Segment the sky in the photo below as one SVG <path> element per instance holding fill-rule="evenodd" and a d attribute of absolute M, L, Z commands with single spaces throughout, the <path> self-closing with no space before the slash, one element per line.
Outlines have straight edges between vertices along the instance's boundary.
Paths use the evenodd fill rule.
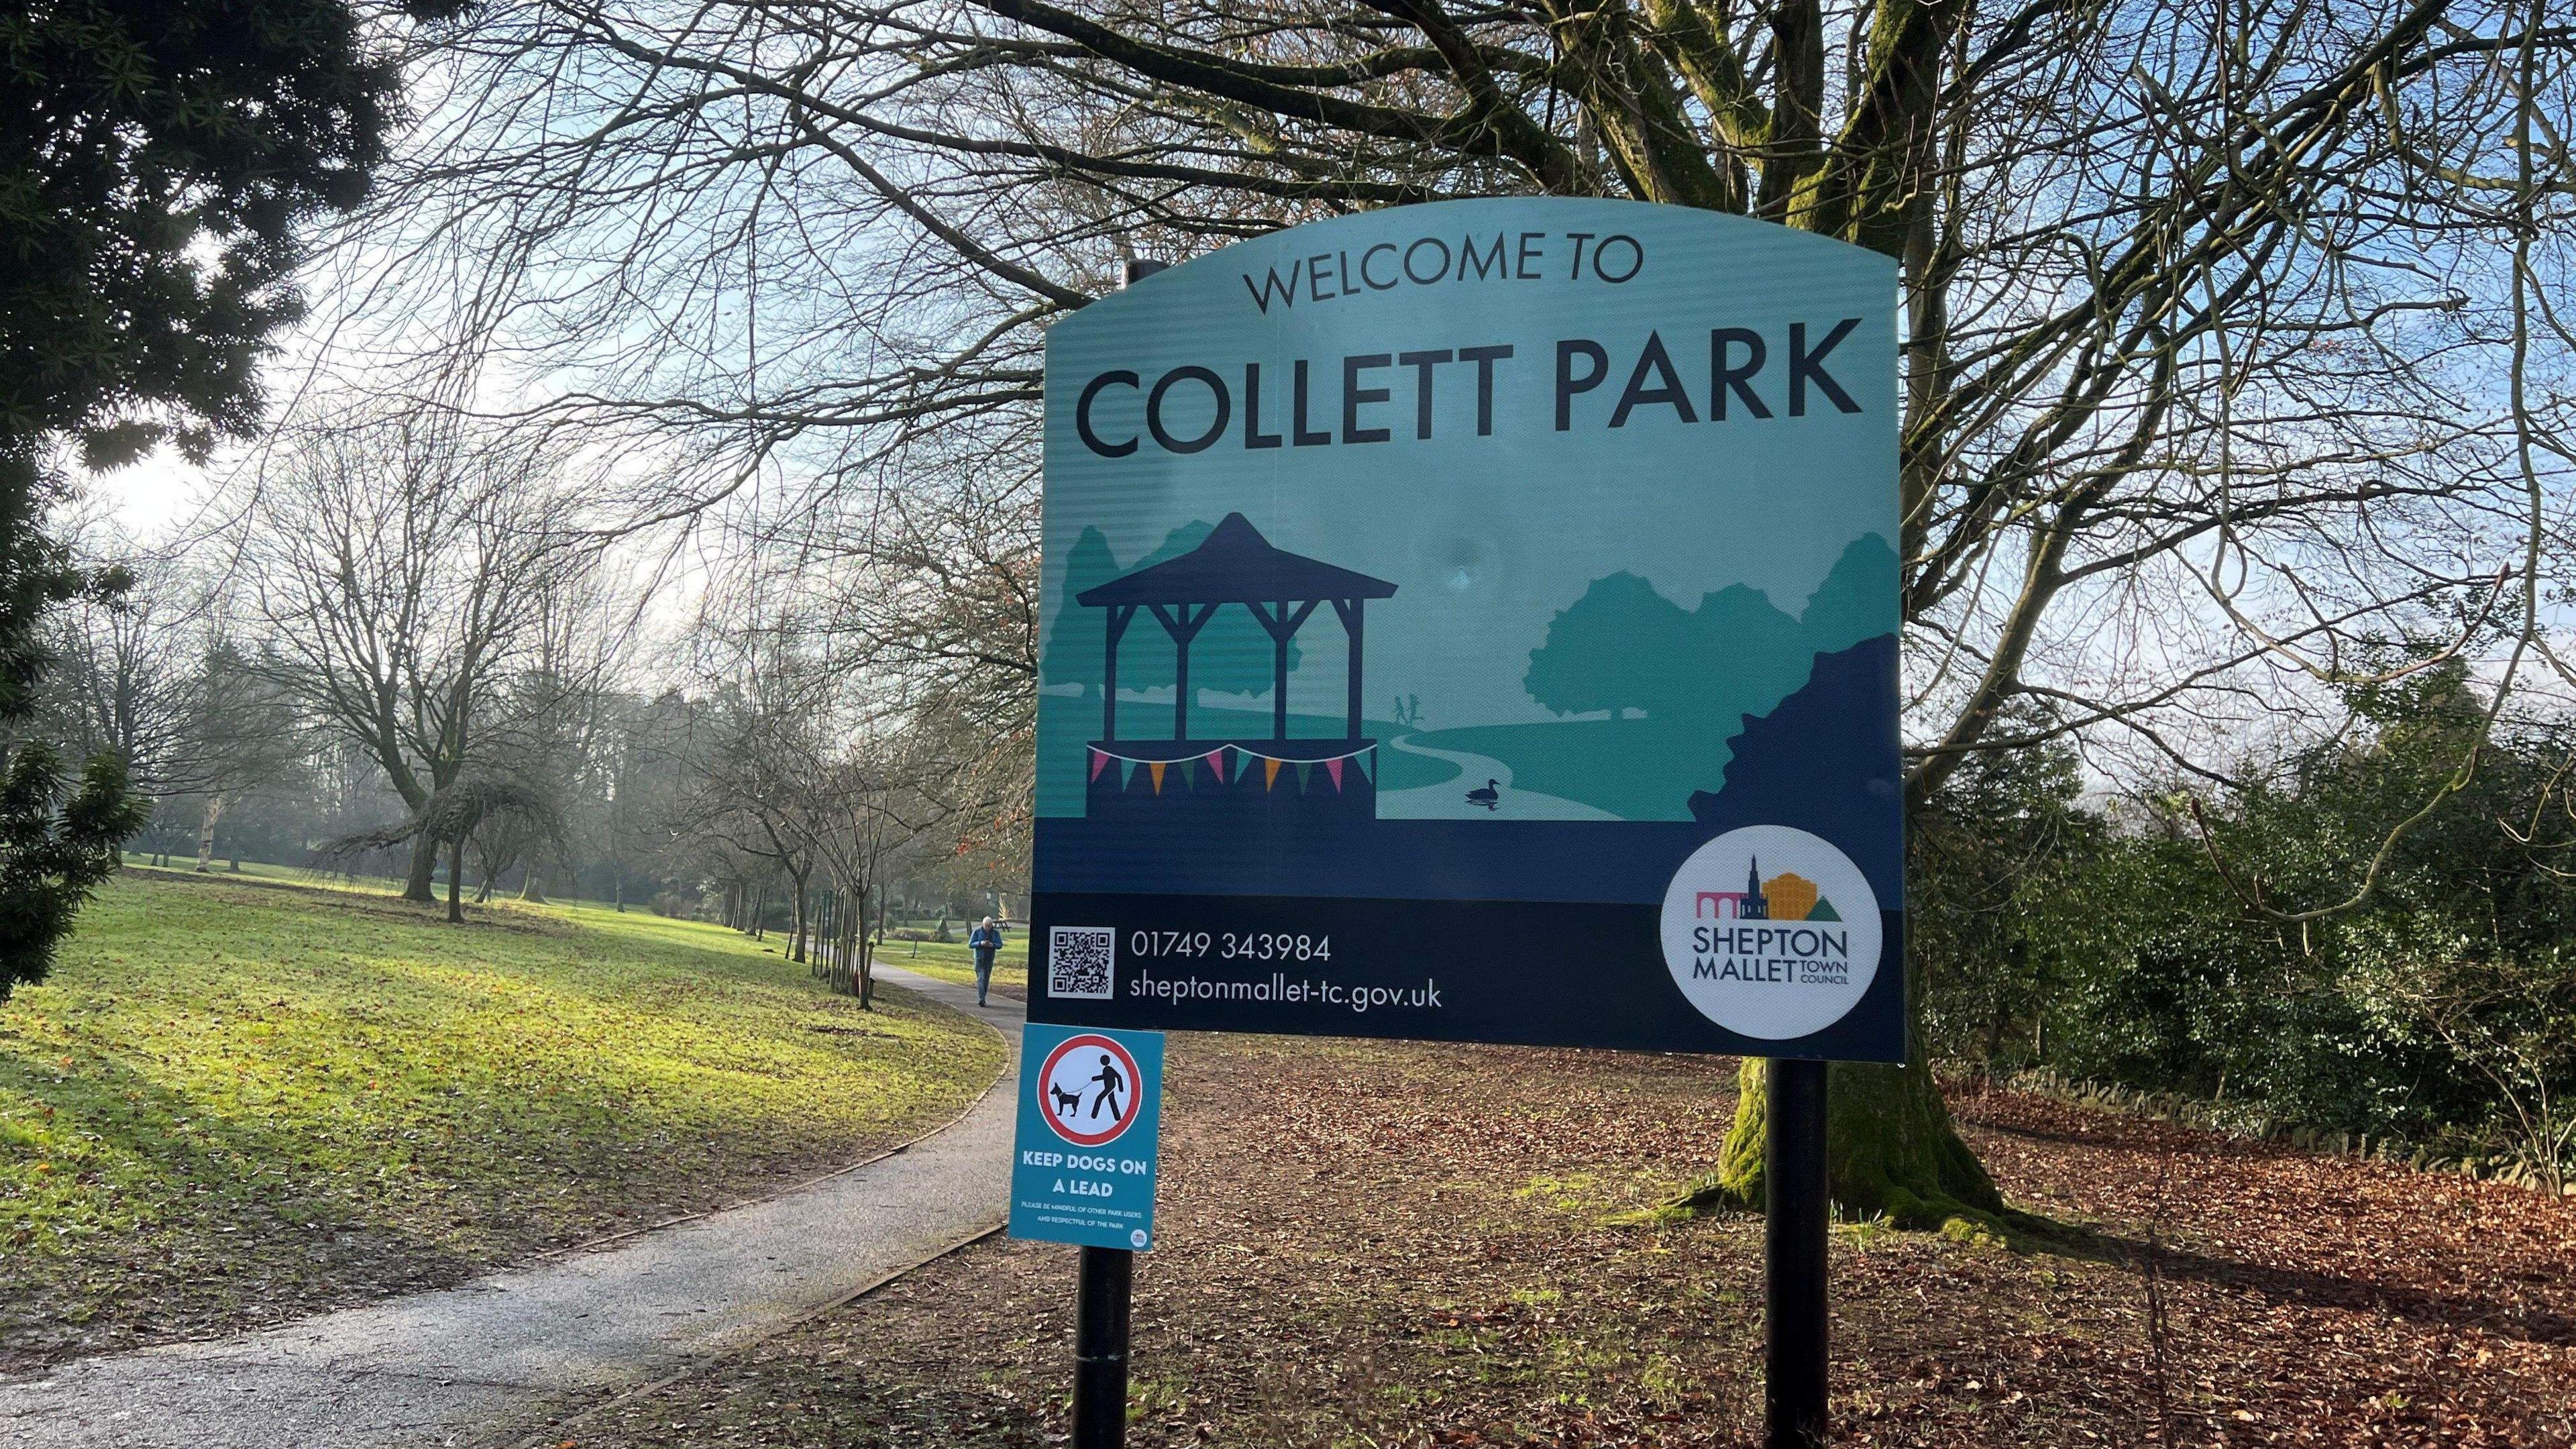
<path fill-rule="evenodd" d="M 217 464 L 207 468 L 197 467 L 165 445 L 139 461 L 115 470 L 83 476 L 82 489 L 94 501 L 106 507 L 124 531 L 140 540 L 158 540 L 193 520 L 210 489 Z"/>

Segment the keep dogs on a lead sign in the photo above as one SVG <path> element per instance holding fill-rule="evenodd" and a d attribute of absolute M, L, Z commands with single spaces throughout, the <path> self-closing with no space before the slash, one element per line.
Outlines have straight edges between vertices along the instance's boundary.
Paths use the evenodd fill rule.
<path fill-rule="evenodd" d="M 1242 243 L 1144 279 L 1055 325 L 1046 349 L 1044 554 L 1031 1020 L 1108 1027 L 1384 1036 L 1895 1061 L 1903 1055 L 1895 267 L 1890 259 L 1828 239 L 1693 209 L 1570 198 L 1419 205 L 1315 223 Z"/>
<path fill-rule="evenodd" d="M 1023 1032 L 1008 1228 L 1013 1237 L 1139 1251 L 1152 1248 L 1157 1183 L 1163 1039 L 1159 1033 L 1080 1030 L 1031 1024 Z"/>

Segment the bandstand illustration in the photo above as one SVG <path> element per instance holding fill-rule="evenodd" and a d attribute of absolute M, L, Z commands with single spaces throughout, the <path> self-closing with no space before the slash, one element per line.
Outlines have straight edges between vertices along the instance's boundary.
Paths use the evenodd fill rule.
<path fill-rule="evenodd" d="M 1363 735 L 1363 655 L 1365 602 L 1394 595 L 1395 584 L 1274 547 L 1241 513 L 1229 513 L 1194 550 L 1078 593 L 1077 605 L 1106 610 L 1106 650 L 1101 737 L 1089 745 L 1086 814 L 1089 818 L 1221 825 L 1228 821 L 1285 814 L 1327 822 L 1375 819 L 1375 740 Z M 1191 726 L 1190 644 L 1222 607 L 1240 604 L 1273 643 L 1272 730 L 1268 738 L 1199 738 Z M 1288 653 L 1297 633 L 1324 604 L 1330 604 L 1347 637 L 1347 687 L 1342 734 L 1326 737 L 1290 736 Z M 1175 697 L 1169 738 L 1121 737 L 1118 658 L 1122 638 L 1141 610 L 1150 613 L 1173 642 Z"/>

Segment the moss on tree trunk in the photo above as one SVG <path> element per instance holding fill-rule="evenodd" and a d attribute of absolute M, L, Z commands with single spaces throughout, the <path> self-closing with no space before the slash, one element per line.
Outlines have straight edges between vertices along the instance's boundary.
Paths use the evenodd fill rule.
<path fill-rule="evenodd" d="M 1969 1238 L 2003 1239 L 2013 1229 L 2039 1227 L 2040 1221 L 2009 1210 L 1986 1171 L 1956 1132 L 1924 1057 L 1919 1033 L 1908 1029 L 1908 1063 L 1903 1067 L 1839 1063 L 1830 1067 L 1827 1142 L 1830 1193 L 1839 1211 L 1858 1217 L 1884 1217 L 1895 1226 Z M 1738 1114 L 1722 1148 L 1717 1174 L 1671 1206 L 1683 1212 L 1725 1206 L 1759 1210 L 1764 1202 L 1766 1062 L 1750 1057 L 1741 1065 Z M 1919 1001 L 1919 982 L 1909 981 L 1909 997 Z"/>
<path fill-rule="evenodd" d="M 1904 1068 L 1838 1063 L 1830 1068 L 1827 1144 L 1831 1196 L 1839 1210 L 1859 1217 L 1883 1216 L 1895 1226 L 1972 1237 L 2004 1235 L 2021 1215 L 2010 1213 L 1985 1170 L 1957 1134 L 1928 1072 L 1916 1064 Z M 1741 1097 L 1737 1117 L 1723 1146 L 1717 1178 L 1682 1201 L 1685 1207 L 1727 1205 L 1759 1209 L 1764 1200 L 1765 1061 L 1747 1058 L 1740 1071 Z"/>

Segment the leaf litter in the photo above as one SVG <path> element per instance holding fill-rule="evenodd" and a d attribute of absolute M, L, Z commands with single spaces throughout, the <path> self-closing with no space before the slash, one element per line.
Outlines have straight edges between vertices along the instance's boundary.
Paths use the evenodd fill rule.
<path fill-rule="evenodd" d="M 1645 1211 L 1712 1166 L 1735 1107 L 1732 1060 L 1516 1049 L 1179 1035 L 1172 1040 L 1157 1248 L 1137 1265 L 1131 1445 L 1743 1446 L 1759 1442 L 1761 1222 L 1750 1214 L 1661 1223 Z M 1911 1446 L 2539 1446 L 2576 1444 L 2576 1208 L 2521 1189 L 2242 1141 L 1999 1091 L 1953 1094 L 1961 1127 L 2012 1200 L 2067 1226 L 2064 1241 L 2014 1251 L 1846 1222 L 1833 1235 L 1835 1442 Z M 736 1445 L 931 1445 L 1013 1449 L 1066 1442 L 1074 1250 L 993 1237 L 755 1347 L 637 1396 L 562 1405 L 561 1431 L 587 1449 Z"/>

